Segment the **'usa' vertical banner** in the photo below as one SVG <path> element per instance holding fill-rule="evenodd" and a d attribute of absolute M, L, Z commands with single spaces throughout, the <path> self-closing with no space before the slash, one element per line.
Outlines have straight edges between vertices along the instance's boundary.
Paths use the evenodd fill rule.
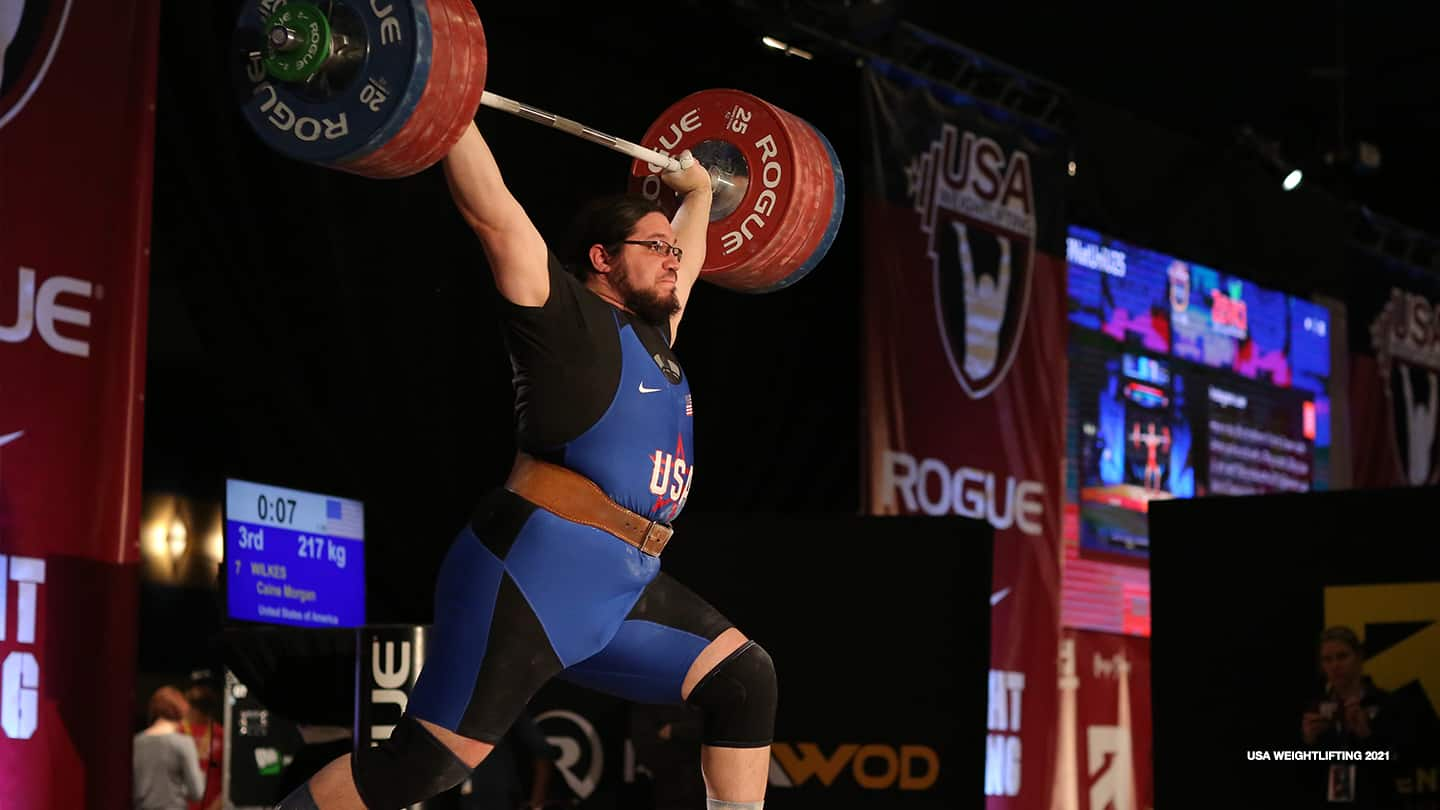
<path fill-rule="evenodd" d="M 964 99 L 942 102 L 928 89 L 869 72 L 866 99 L 872 143 L 865 208 L 866 432 L 868 510 L 873 514 L 961 515 L 988 520 L 995 527 L 987 752 L 985 788 L 990 808 L 1049 809 L 1054 764 L 1059 630 L 1060 541 L 1066 388 L 1064 223 L 1062 215 L 1063 150 L 1036 141 L 1015 124 Z"/>

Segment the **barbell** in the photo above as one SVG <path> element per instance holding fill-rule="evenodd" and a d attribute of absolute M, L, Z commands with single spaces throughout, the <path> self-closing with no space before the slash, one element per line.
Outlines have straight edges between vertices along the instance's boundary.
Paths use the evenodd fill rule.
<path fill-rule="evenodd" d="M 737 291 L 759 293 L 785 288 L 807 275 L 825 255 L 838 229 L 844 209 L 844 174 L 830 142 L 810 123 L 753 95 L 734 89 L 706 90 L 688 95 L 664 110 L 638 143 L 611 136 L 569 119 L 485 90 L 487 51 L 483 27 L 471 0 L 244 0 L 235 30 L 235 81 L 244 119 L 266 145 L 290 158 L 376 179 L 405 178 L 439 163 L 458 140 L 482 105 L 586 139 L 632 158 L 628 188 L 655 200 L 672 216 L 679 200 L 660 180 L 659 173 L 679 167 L 672 156 L 688 149 L 711 174 L 713 195 L 702 280 Z"/>

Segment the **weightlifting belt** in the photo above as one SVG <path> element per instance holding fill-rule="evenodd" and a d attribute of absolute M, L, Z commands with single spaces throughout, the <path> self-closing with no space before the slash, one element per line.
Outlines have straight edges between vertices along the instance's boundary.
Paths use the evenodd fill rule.
<path fill-rule="evenodd" d="M 520 452 L 505 485 L 509 491 L 566 520 L 606 531 L 649 555 L 658 557 L 674 532 L 670 526 L 650 520 L 615 503 L 591 480 L 565 467 L 539 460 Z"/>

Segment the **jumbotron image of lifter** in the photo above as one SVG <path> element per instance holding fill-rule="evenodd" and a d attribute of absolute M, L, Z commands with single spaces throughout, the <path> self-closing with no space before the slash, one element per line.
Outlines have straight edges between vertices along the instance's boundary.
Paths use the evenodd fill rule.
<path fill-rule="evenodd" d="M 503 330 L 514 368 L 519 455 L 506 485 L 484 498 L 449 550 L 438 576 L 431 647 L 405 716 L 383 745 L 333 761 L 278 806 L 284 810 L 405 807 L 455 786 L 483 759 L 542 685 L 555 676 L 639 703 L 690 703 L 705 712 L 702 763 L 710 810 L 759 810 L 763 805 L 777 696 L 776 675 L 770 656 L 693 592 L 660 571 L 659 555 L 688 493 L 694 467 L 689 383 L 670 348 L 705 257 L 711 198 L 711 175 L 686 152 L 661 180 L 683 198 L 672 220 L 644 196 L 623 195 L 597 200 L 581 210 L 557 258 L 506 186 L 487 144 L 472 123 L 443 162 L 454 201 L 483 244 L 501 299 Z"/>

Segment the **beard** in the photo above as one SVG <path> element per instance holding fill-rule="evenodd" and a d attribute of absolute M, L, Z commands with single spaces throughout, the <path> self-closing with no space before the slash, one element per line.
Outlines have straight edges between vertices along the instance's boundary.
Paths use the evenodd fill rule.
<path fill-rule="evenodd" d="M 662 292 L 656 287 L 645 289 L 638 289 L 631 284 L 628 269 L 622 267 L 615 275 L 612 282 L 621 296 L 624 305 L 639 318 L 648 324 L 659 327 L 668 323 L 670 318 L 681 308 L 677 291 Z"/>

